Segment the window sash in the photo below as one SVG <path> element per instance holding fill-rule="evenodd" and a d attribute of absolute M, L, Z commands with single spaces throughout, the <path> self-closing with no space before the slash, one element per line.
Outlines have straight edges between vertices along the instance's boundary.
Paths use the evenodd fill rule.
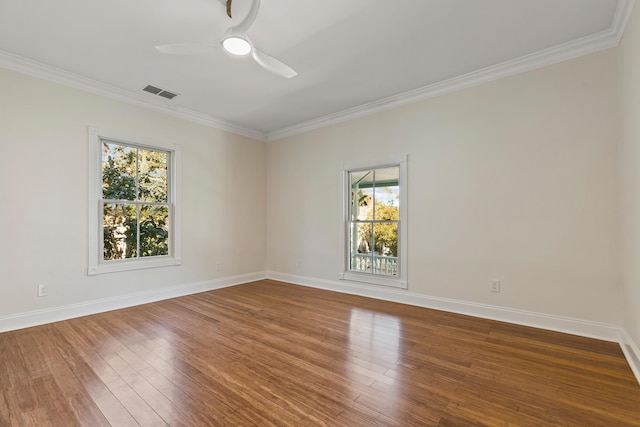
<path fill-rule="evenodd" d="M 100 229 L 99 233 L 100 239 L 100 263 L 130 262 L 130 260 L 137 260 L 164 257 L 173 257 L 173 219 L 174 205 L 170 203 L 156 202 L 142 202 L 125 200 L 105 199 L 99 200 L 99 223 Z M 104 208 L 105 204 L 117 204 L 138 206 L 137 212 L 136 247 L 136 257 L 118 259 L 104 259 Z M 167 224 L 168 238 L 168 253 L 163 255 L 157 255 L 141 256 L 141 245 L 140 241 L 141 237 L 140 226 L 140 206 L 166 206 L 168 214 Z"/>
<path fill-rule="evenodd" d="M 167 154 L 167 170 L 166 179 L 167 183 L 166 190 L 166 202 L 158 202 L 161 203 L 173 203 L 173 196 L 174 186 L 172 185 L 174 164 L 173 159 L 173 151 L 142 144 L 117 141 L 113 139 L 105 138 L 99 138 L 101 144 L 108 143 L 138 150 L 137 151 L 136 156 L 136 173 L 135 177 L 136 185 L 135 190 L 136 200 L 139 200 L 140 190 L 139 150 L 143 150 Z M 102 164 L 102 155 L 101 158 L 101 173 L 101 185 L 102 183 L 104 170 Z M 102 191 L 101 193 L 101 199 L 103 196 Z M 133 200 L 126 199 L 126 200 L 133 201 Z"/>
<path fill-rule="evenodd" d="M 88 127 L 89 143 L 89 189 L 88 248 L 89 252 L 87 274 L 89 275 L 169 266 L 182 264 L 181 253 L 181 217 L 179 185 L 181 157 L 181 149 L 179 145 L 161 142 L 145 143 L 134 138 L 115 134 L 95 127 Z M 167 206 L 168 255 L 157 255 L 115 260 L 104 260 L 104 239 L 103 235 L 104 219 L 104 203 L 114 202 L 132 205 L 136 204 L 148 206 Z M 167 153 L 167 201 L 119 200 L 103 199 L 102 183 L 103 179 L 103 152 L 102 147 L 103 141 L 127 147 Z M 136 191 L 136 198 L 140 193 Z"/>
<path fill-rule="evenodd" d="M 343 200 L 343 224 L 341 232 L 344 250 L 344 255 L 342 259 L 342 269 L 337 278 L 342 280 L 407 289 L 408 285 L 407 276 L 407 196 L 407 155 L 393 161 L 343 166 L 342 190 L 344 195 Z M 362 219 L 354 218 L 352 211 L 353 204 L 352 195 L 352 174 L 357 172 L 374 171 L 392 167 L 399 167 L 399 175 L 397 184 L 399 200 L 399 220 L 381 220 L 375 219 L 375 203 L 373 207 L 373 219 Z M 375 224 L 397 224 L 397 257 L 392 257 L 397 259 L 397 275 L 382 274 L 373 272 L 353 270 L 351 264 L 353 254 L 358 255 L 352 251 L 351 231 L 353 227 L 360 224 L 371 224 L 372 228 Z M 380 258 L 372 248 L 371 252 L 362 254 L 371 257 L 371 259 Z M 376 187 L 388 187 L 391 182 L 381 180 L 382 184 Z M 367 188 L 376 188 L 375 179 L 372 185 L 367 184 Z"/>

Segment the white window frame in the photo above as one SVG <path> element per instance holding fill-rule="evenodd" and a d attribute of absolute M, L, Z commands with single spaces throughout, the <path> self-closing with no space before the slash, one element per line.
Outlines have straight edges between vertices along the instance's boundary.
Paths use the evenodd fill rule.
<path fill-rule="evenodd" d="M 396 159 L 389 159 L 377 162 L 353 163 L 343 165 L 341 183 L 342 202 L 341 223 L 342 261 L 342 268 L 337 277 L 341 280 L 345 280 L 404 289 L 408 289 L 407 226 L 407 194 L 407 168 L 408 158 L 406 155 Z M 372 169 L 379 169 L 399 166 L 399 188 L 400 210 L 398 232 L 398 276 L 392 276 L 363 272 L 350 271 L 350 238 L 349 223 L 351 204 L 351 191 L 349 179 L 350 172 Z"/>
<path fill-rule="evenodd" d="M 181 158 L 181 147 L 176 144 L 161 142 L 148 143 L 135 138 L 116 134 L 94 127 L 88 127 L 89 153 L 88 241 L 88 267 L 87 272 L 90 276 L 99 274 L 143 269 L 178 265 L 182 265 L 181 252 L 181 207 L 179 186 Z M 170 152 L 170 161 L 168 187 L 170 209 L 169 234 L 169 254 L 164 256 L 158 256 L 119 260 L 103 260 L 102 187 L 102 144 L 103 140 L 141 148 Z"/>

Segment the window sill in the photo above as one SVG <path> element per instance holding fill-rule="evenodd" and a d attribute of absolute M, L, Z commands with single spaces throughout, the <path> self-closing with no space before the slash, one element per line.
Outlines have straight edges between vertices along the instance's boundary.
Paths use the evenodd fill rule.
<path fill-rule="evenodd" d="M 366 273 L 345 272 L 340 274 L 339 275 L 339 280 L 345 280 L 359 282 L 376 285 L 403 289 L 407 289 L 408 285 L 407 281 L 402 280 L 398 278 L 386 277 L 378 275 Z"/>
<path fill-rule="evenodd" d="M 140 260 L 133 260 L 111 261 L 101 263 L 96 266 L 89 267 L 87 275 L 91 276 L 101 274 L 117 272 L 137 270 L 160 267 L 181 265 L 182 263 L 181 259 L 165 256 L 155 257 Z"/>

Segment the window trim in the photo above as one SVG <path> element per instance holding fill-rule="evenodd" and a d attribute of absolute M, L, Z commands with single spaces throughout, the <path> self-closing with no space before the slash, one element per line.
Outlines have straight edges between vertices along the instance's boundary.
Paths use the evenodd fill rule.
<path fill-rule="evenodd" d="M 373 162 L 350 163 L 343 165 L 341 176 L 341 192 L 342 196 L 341 211 L 341 239 L 342 245 L 341 268 L 338 278 L 344 280 L 404 289 L 408 289 L 407 226 L 407 193 L 407 170 L 408 156 L 405 155 L 399 158 Z M 371 273 L 351 271 L 349 267 L 350 252 L 349 225 L 349 219 L 351 203 L 351 190 L 349 180 L 349 173 L 360 170 L 369 169 L 378 169 L 399 166 L 399 192 L 400 204 L 398 250 L 398 276 L 394 277 Z"/>
<path fill-rule="evenodd" d="M 170 266 L 182 264 L 181 253 L 181 203 L 179 187 L 181 156 L 181 149 L 180 145 L 163 142 L 144 142 L 137 138 L 116 134 L 94 127 L 88 127 L 89 155 L 88 216 L 88 265 L 87 272 L 89 276 L 106 273 Z M 100 208 L 102 204 L 102 139 L 125 145 L 170 152 L 170 174 L 168 188 L 170 208 L 169 239 L 169 255 L 130 259 L 103 261 L 102 256 L 102 232 L 101 219 L 103 214 Z"/>

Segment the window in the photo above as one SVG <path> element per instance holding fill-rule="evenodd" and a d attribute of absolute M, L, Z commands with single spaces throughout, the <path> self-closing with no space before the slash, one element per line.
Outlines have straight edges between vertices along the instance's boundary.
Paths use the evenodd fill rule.
<path fill-rule="evenodd" d="M 406 254 L 406 158 L 400 161 L 372 166 L 349 167 L 344 169 L 344 191 L 345 195 L 344 230 L 343 234 L 345 246 L 344 268 L 340 278 L 345 279 L 403 288 L 407 288 Z"/>
<path fill-rule="evenodd" d="M 89 128 L 90 152 L 90 170 L 89 267 L 88 274 L 94 274 L 180 264 L 178 237 L 179 228 L 176 183 L 179 150 L 177 146 L 139 143 L 127 138 L 118 137 L 94 128 Z"/>

